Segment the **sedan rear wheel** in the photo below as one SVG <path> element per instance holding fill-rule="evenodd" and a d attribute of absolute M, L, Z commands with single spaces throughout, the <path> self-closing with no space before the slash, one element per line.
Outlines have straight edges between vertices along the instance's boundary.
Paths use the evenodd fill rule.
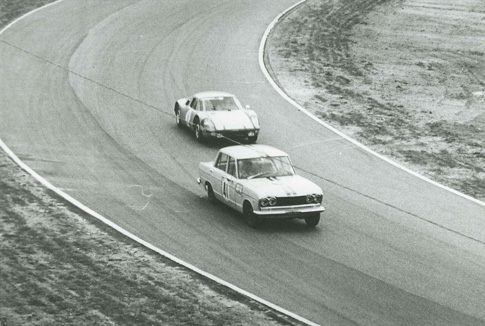
<path fill-rule="evenodd" d="M 253 209 L 250 203 L 246 202 L 244 205 L 243 210 L 243 215 L 247 225 L 253 228 L 255 228 L 258 226 L 259 222 L 257 215 L 255 214 L 254 213 Z"/>
<path fill-rule="evenodd" d="M 208 197 L 210 201 L 214 203 L 216 202 L 216 198 L 212 187 L 211 184 L 207 183 L 206 188 Z"/>
<path fill-rule="evenodd" d="M 305 218 L 305 221 L 308 227 L 314 227 L 319 224 L 320 218 L 320 213 L 316 213 L 318 214 L 313 214 Z"/>

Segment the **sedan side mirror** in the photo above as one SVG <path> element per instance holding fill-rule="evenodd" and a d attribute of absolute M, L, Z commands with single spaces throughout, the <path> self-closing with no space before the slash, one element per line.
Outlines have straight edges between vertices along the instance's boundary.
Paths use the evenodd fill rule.
<path fill-rule="evenodd" d="M 250 105 L 246 105 L 245 108 L 247 110 L 249 110 L 251 108 Z"/>

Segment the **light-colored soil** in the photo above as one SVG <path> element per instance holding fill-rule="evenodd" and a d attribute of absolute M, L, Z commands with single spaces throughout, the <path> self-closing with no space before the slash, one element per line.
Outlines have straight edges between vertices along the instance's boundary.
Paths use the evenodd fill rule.
<path fill-rule="evenodd" d="M 485 199 L 485 4 L 483 0 L 442 0 L 438 1 L 426 0 L 340 0 L 332 1 L 310 0 L 286 16 L 274 30 L 267 45 L 267 63 L 280 86 L 295 100 L 324 120 L 375 150 L 428 177 L 479 199 Z"/>

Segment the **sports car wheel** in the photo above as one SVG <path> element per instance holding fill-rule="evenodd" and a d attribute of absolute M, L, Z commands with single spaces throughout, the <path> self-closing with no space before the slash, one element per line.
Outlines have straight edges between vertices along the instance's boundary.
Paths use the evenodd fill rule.
<path fill-rule="evenodd" d="M 243 215 L 247 225 L 253 228 L 255 228 L 257 227 L 259 223 L 257 215 L 255 214 L 254 213 L 253 209 L 250 203 L 246 202 L 244 205 L 243 210 Z"/>
<path fill-rule="evenodd" d="M 195 130 L 194 129 L 195 134 L 195 138 L 198 140 L 196 141 L 203 142 L 204 138 L 203 140 L 203 135 L 201 130 L 200 125 L 201 124 L 197 123 L 194 128 Z"/>
<path fill-rule="evenodd" d="M 176 122 L 179 127 L 183 127 L 181 126 L 183 125 L 180 117 L 180 110 L 177 110 L 176 113 Z"/>
<path fill-rule="evenodd" d="M 256 143 L 258 137 L 256 136 L 251 136 L 253 137 L 248 137 L 248 142 L 249 144 L 253 144 Z"/>
<path fill-rule="evenodd" d="M 216 198 L 213 190 L 211 184 L 207 183 L 206 188 L 208 197 L 211 202 L 216 202 Z"/>
<path fill-rule="evenodd" d="M 305 221 L 308 227 L 314 227 L 319 224 L 320 219 L 320 215 L 319 213 L 317 214 L 312 214 L 312 215 L 305 218 Z"/>

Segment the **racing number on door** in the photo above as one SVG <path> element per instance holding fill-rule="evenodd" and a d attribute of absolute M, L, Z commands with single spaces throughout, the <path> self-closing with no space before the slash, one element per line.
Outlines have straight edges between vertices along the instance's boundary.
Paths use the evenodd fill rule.
<path fill-rule="evenodd" d="M 192 111 L 189 107 L 189 109 L 186 114 L 185 119 L 187 125 L 190 126 L 191 121 L 190 120 Z"/>
<path fill-rule="evenodd" d="M 227 200 L 229 200 L 229 185 L 228 180 L 224 178 L 222 182 L 222 193 L 223 197 Z"/>

